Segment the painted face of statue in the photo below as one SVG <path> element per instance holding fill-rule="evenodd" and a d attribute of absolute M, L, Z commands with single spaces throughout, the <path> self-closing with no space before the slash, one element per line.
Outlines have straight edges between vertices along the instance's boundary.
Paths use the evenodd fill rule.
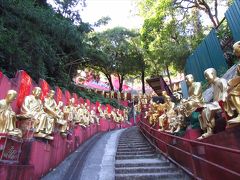
<path fill-rule="evenodd" d="M 32 93 L 36 98 L 40 98 L 41 92 L 41 88 L 39 87 L 35 87 L 32 92 Z"/>
<path fill-rule="evenodd" d="M 209 68 L 205 70 L 204 73 L 205 78 L 208 82 L 209 84 L 213 83 L 216 77 L 216 70 L 213 68 Z"/>
<path fill-rule="evenodd" d="M 49 93 L 49 97 L 52 98 L 54 97 L 55 91 L 51 90 Z"/>
<path fill-rule="evenodd" d="M 15 90 L 9 90 L 7 93 L 6 98 L 5 98 L 7 102 L 11 103 L 16 99 L 17 93 Z"/>
<path fill-rule="evenodd" d="M 236 42 L 233 46 L 233 52 L 238 59 L 240 59 L 240 41 Z"/>
<path fill-rule="evenodd" d="M 186 82 L 188 86 L 191 86 L 194 81 L 194 78 L 192 74 L 188 74 L 187 76 L 186 74 L 185 80 L 186 78 Z"/>

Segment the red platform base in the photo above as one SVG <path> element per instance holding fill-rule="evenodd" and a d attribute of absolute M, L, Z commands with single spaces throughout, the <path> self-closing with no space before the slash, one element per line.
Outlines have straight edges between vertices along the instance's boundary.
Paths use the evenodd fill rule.
<path fill-rule="evenodd" d="M 4 164 L 0 164 L 0 178 L 4 180 L 5 179 L 7 179 L 12 180 L 10 179 L 17 180 L 31 180 L 35 179 L 33 174 L 34 168 L 32 165 L 14 165 Z"/>
<path fill-rule="evenodd" d="M 0 162 L 13 163 L 18 163 L 19 159 L 19 156 L 21 152 L 22 142 L 23 142 L 21 138 L 9 136 L 9 135 L 2 133 L 0 133 Z"/>

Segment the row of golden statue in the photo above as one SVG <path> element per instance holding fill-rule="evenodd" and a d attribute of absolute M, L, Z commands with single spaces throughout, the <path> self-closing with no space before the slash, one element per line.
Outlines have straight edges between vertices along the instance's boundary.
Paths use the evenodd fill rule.
<path fill-rule="evenodd" d="M 102 91 L 102 95 L 107 98 L 114 99 L 115 97 L 115 90 L 114 92 L 113 90 L 108 92 Z M 122 94 L 119 90 L 117 93 L 117 100 L 120 100 L 118 101 L 122 100 Z M 128 100 L 128 94 L 129 93 L 125 92 L 123 94 L 123 100 L 126 101 Z"/>
<path fill-rule="evenodd" d="M 151 125 L 158 123 L 160 127 L 159 131 L 164 131 L 168 132 L 173 133 L 179 132 L 181 128 L 185 125 L 185 117 L 189 117 L 193 112 L 200 109 L 201 113 L 198 117 L 201 129 L 205 132 L 197 139 L 202 139 L 207 137 L 213 134 L 213 130 L 215 126 L 215 116 L 217 112 L 222 111 L 228 115 L 229 119 L 227 122 L 228 125 L 240 123 L 240 64 L 238 64 L 235 76 L 227 82 L 224 78 L 218 78 L 215 68 L 209 68 L 204 71 L 204 76 L 208 83 L 212 86 L 213 92 L 213 98 L 212 102 L 205 103 L 202 93 L 202 87 L 200 82 L 194 82 L 194 78 L 192 74 L 186 75 L 185 79 L 188 87 L 188 91 L 189 97 L 186 99 L 182 99 L 178 105 L 171 101 L 171 98 L 163 91 L 163 95 L 165 102 L 164 104 L 158 104 L 150 101 L 150 106 L 145 115 Z M 233 45 L 233 52 L 237 57 L 240 61 L 240 40 Z M 219 106 L 221 102 L 223 105 Z"/>
<path fill-rule="evenodd" d="M 33 90 L 31 95 L 26 96 L 20 110 L 20 114 L 16 115 L 12 109 L 11 104 L 17 97 L 17 92 L 14 90 L 9 90 L 6 95 L 5 99 L 0 100 L 0 133 L 5 133 L 9 135 L 15 136 L 22 137 L 22 130 L 16 127 L 16 120 L 22 120 L 31 119 L 33 123 L 34 137 L 38 137 L 47 139 L 52 140 L 53 138 L 52 134 L 55 127 L 64 136 L 66 136 L 68 131 L 73 125 L 78 124 L 84 127 L 86 127 L 93 123 L 99 124 L 99 119 L 102 118 L 111 119 L 116 122 L 122 122 L 128 120 L 128 110 L 124 109 L 122 114 L 119 109 L 113 109 L 109 114 L 107 109 L 103 110 L 100 104 L 98 108 L 99 115 L 97 115 L 95 107 L 91 110 L 87 103 L 75 106 L 75 98 L 70 99 L 69 105 L 63 107 L 63 102 L 59 101 L 58 105 L 54 99 L 55 91 L 51 90 L 49 92 L 42 102 L 40 98 L 42 89 L 39 87 L 35 87 Z"/>

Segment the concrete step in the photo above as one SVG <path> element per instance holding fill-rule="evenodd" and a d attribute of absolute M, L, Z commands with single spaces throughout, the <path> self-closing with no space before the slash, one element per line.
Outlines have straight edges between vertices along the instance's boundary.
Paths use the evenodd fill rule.
<path fill-rule="evenodd" d="M 148 143 L 144 142 L 128 142 L 124 143 L 118 143 L 118 146 L 131 145 L 137 145 L 135 146 L 144 145 L 150 145 Z"/>
<path fill-rule="evenodd" d="M 142 140 L 140 141 L 120 141 L 118 142 L 119 144 L 124 143 L 148 143 L 146 141 Z"/>
<path fill-rule="evenodd" d="M 146 158 L 147 159 L 154 158 L 157 156 L 154 154 L 147 154 L 145 155 L 116 155 L 115 159 L 117 160 L 124 159 L 141 159 Z"/>
<path fill-rule="evenodd" d="M 151 150 L 152 152 L 152 148 L 140 148 L 136 149 L 132 148 L 118 148 L 117 152 L 134 152 L 132 151 L 138 152 L 143 151 L 147 151 Z"/>
<path fill-rule="evenodd" d="M 120 138 L 119 141 L 140 141 L 138 140 L 143 141 L 147 141 L 145 139 L 140 137 L 141 138 Z M 135 134 L 134 136 L 136 136 Z"/>
<path fill-rule="evenodd" d="M 183 179 L 183 177 L 181 173 L 140 173 L 142 174 L 138 173 L 133 173 L 131 174 L 116 174 L 115 176 L 115 180 L 179 180 Z"/>
<path fill-rule="evenodd" d="M 131 160 L 133 159 L 116 160 L 115 167 L 140 167 L 157 166 L 161 167 L 164 166 L 169 166 L 170 164 L 170 162 L 163 160 L 161 160 L 157 158 L 152 158 L 154 159 L 137 159 Z"/>
<path fill-rule="evenodd" d="M 145 140 L 145 138 L 141 137 L 134 137 L 136 138 L 128 137 L 120 137 L 119 141 L 120 139 L 120 141 L 123 140 Z M 140 136 L 135 134 L 134 134 L 134 136 Z"/>
<path fill-rule="evenodd" d="M 129 144 L 127 145 L 121 145 L 117 147 L 120 148 L 133 148 L 137 149 L 138 148 L 146 148 L 151 146 L 149 145 L 137 145 Z"/>
<path fill-rule="evenodd" d="M 151 150 L 147 151 L 136 151 L 122 152 L 117 152 L 116 155 L 137 155 L 140 154 L 138 155 L 143 154 L 151 154 L 155 153 Z"/>
<path fill-rule="evenodd" d="M 177 169 L 173 167 L 166 166 L 162 167 L 156 166 L 152 166 L 148 167 L 121 167 L 115 168 L 115 173 L 117 174 L 121 174 L 138 173 L 164 173 L 162 172 L 169 173 L 173 173 L 173 172 L 177 173 Z"/>

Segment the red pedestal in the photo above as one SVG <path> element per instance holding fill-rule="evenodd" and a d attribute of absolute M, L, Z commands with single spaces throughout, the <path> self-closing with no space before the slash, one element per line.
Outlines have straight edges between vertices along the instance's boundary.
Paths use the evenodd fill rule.
<path fill-rule="evenodd" d="M 29 119 L 24 119 L 26 120 L 21 120 L 17 121 L 17 127 L 22 130 L 23 135 L 23 139 L 25 140 L 29 140 L 33 138 L 33 134 L 34 134 L 33 130 L 32 126 L 33 128 L 33 120 Z"/>
<path fill-rule="evenodd" d="M 52 159 L 51 154 L 52 156 L 51 150 L 51 146 L 48 142 L 36 141 L 30 142 L 32 141 L 27 141 L 25 142 L 24 142 L 22 151 L 21 156 L 21 161 L 27 164 L 33 165 L 34 167 L 34 177 L 38 179 L 45 174 L 52 168 L 53 164 L 51 163 Z"/>
<path fill-rule="evenodd" d="M 100 121 L 100 131 L 103 132 L 110 130 L 109 129 L 110 123 L 111 122 L 105 119 L 101 118 Z"/>
<path fill-rule="evenodd" d="M 4 164 L 0 164 L 0 176 L 1 180 L 31 180 L 38 179 L 34 177 L 34 172 L 33 174 L 34 168 L 32 165 L 16 165 Z"/>
<path fill-rule="evenodd" d="M 116 125 L 116 123 L 112 121 L 110 121 L 110 130 L 111 130 L 115 129 Z"/>
<path fill-rule="evenodd" d="M 14 163 L 18 163 L 20 154 L 21 153 L 22 139 L 19 138 L 6 135 L 7 134 L 0 133 L 0 162 Z"/>

